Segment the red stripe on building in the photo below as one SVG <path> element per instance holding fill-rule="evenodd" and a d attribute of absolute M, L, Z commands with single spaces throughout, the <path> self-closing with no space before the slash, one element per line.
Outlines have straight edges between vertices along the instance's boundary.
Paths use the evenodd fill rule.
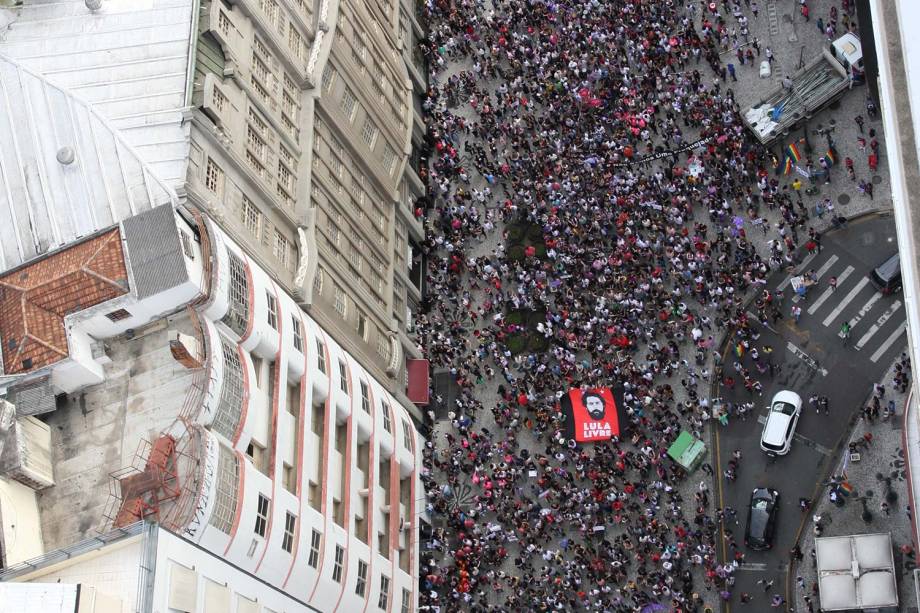
<path fill-rule="evenodd" d="M 278 348 L 275 355 L 274 367 L 276 370 L 274 378 L 274 388 L 271 392 L 271 448 L 269 456 L 269 477 L 271 481 L 271 493 L 270 510 L 266 532 L 264 539 L 266 544 L 254 571 L 257 573 L 263 562 L 268 549 L 268 545 L 272 531 L 276 508 L 276 495 L 277 489 L 276 464 L 279 434 L 278 424 L 280 391 L 282 382 L 281 375 L 281 359 L 283 347 L 283 319 L 281 309 L 281 302 L 278 298 L 278 291 L 275 284 L 271 281 L 271 287 L 276 303 L 276 321 L 278 337 Z"/>
<path fill-rule="evenodd" d="M 242 508 L 242 504 L 240 499 L 241 493 L 245 491 L 245 470 L 244 466 L 245 459 L 242 453 L 238 451 L 233 451 L 236 453 L 240 467 L 239 474 L 237 501 L 237 505 L 230 533 L 230 539 L 224 551 L 223 556 L 226 557 L 234 541 L 239 525 Z"/>
<path fill-rule="evenodd" d="M 317 568 L 318 572 L 316 580 L 307 602 L 312 601 L 321 579 L 326 542 L 329 536 L 329 517 L 327 513 L 327 492 L 329 477 L 329 439 L 328 432 L 330 424 L 330 414 L 332 410 L 332 374 L 329 345 L 325 333 L 322 332 L 327 376 L 328 381 L 324 415 L 324 423 L 326 430 L 322 441 L 323 467 L 325 471 L 321 493 L 321 514 L 324 520 L 324 531 L 322 536 Z"/>
<path fill-rule="evenodd" d="M 302 513 L 303 506 L 302 502 L 302 484 L 305 473 L 304 468 L 304 444 L 306 423 L 305 416 L 305 402 L 307 385 L 310 385 L 307 375 L 309 371 L 305 341 L 305 334 L 306 328 L 303 318 L 303 311 L 298 311 L 298 318 L 300 322 L 304 365 L 304 371 L 300 383 L 299 416 L 297 438 L 297 472 L 296 495 L 298 503 L 298 513 L 294 538 L 294 548 L 290 565 L 283 582 L 282 589 L 286 588 L 299 554 L 300 535 L 303 522 Z"/>

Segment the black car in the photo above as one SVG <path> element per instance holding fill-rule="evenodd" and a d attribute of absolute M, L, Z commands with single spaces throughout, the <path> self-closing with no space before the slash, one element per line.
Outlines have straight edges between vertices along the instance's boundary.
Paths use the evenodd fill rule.
<path fill-rule="evenodd" d="M 901 289 L 902 282 L 899 255 L 896 253 L 889 257 L 881 264 L 873 270 L 870 276 L 873 283 L 880 292 L 886 295 L 894 293 Z"/>
<path fill-rule="evenodd" d="M 771 548 L 774 532 L 776 516 L 778 507 L 779 493 L 775 490 L 768 488 L 755 488 L 752 493 L 748 511 L 747 524 L 745 534 L 745 544 L 752 550 L 762 550 Z"/>

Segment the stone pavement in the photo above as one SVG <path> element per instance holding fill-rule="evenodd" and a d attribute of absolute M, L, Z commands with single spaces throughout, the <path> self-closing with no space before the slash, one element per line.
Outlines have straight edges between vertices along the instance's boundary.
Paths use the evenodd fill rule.
<path fill-rule="evenodd" d="M 894 364 L 882 382 L 885 388 L 883 408 L 889 400 L 894 400 L 897 414 L 886 421 L 880 417 L 872 423 L 858 418 L 848 442 L 861 444 L 867 432 L 873 435 L 868 448 L 859 447 L 859 461 L 848 461 L 841 457 L 834 472 L 839 476 L 845 469 L 848 481 L 854 490 L 843 506 L 837 506 L 828 499 L 829 487 L 822 488 L 818 495 L 818 504 L 801 518 L 800 546 L 805 558 L 790 570 L 789 588 L 794 590 L 795 611 L 808 611 L 805 595 L 812 598 L 814 609 L 818 609 L 820 601 L 817 595 L 816 572 L 812 556 L 815 542 L 815 516 L 819 516 L 822 527 L 821 536 L 830 536 L 882 532 L 891 532 L 899 589 L 899 611 L 918 611 L 912 571 L 917 563 L 899 550 L 900 546 L 913 543 L 903 443 L 903 416 L 907 395 L 896 392 L 893 384 Z M 897 499 L 888 504 L 888 514 L 882 508 L 886 491 L 885 477 L 892 477 L 891 488 L 897 495 Z M 866 498 L 865 505 L 872 516 L 868 523 L 862 519 L 862 498 Z M 871 391 L 862 406 L 866 406 L 872 397 Z M 804 589 L 800 586 L 799 577 L 803 580 Z"/>

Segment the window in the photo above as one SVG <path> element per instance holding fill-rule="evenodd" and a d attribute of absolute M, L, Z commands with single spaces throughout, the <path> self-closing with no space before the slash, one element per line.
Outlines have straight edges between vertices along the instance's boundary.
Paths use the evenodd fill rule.
<path fill-rule="evenodd" d="M 304 60 L 304 42 L 303 38 L 297 30 L 292 25 L 288 31 L 288 47 L 293 52 L 295 57 L 300 60 Z"/>
<path fill-rule="evenodd" d="M 348 384 L 347 369 L 346 364 L 343 360 L 339 360 L 338 363 L 339 368 L 340 388 L 344 393 L 348 394 L 349 390 L 348 388 Z"/>
<path fill-rule="evenodd" d="M 268 21 L 273 25 L 277 24 L 279 13 L 279 8 L 276 0 L 259 0 L 259 4 L 260 8 L 265 15 Z"/>
<path fill-rule="evenodd" d="M 320 295 L 322 294 L 324 278 L 324 270 L 318 266 L 313 281 L 313 290 L 316 295 Z"/>
<path fill-rule="evenodd" d="M 236 513 L 237 505 L 239 481 L 239 458 L 221 443 L 218 447 L 218 460 L 214 507 L 209 520 L 209 524 L 226 534 L 230 534 Z"/>
<path fill-rule="evenodd" d="M 361 253 L 364 249 L 363 241 L 358 240 L 360 242 L 351 245 L 349 255 L 349 262 L 353 268 L 352 272 L 356 279 L 360 279 L 360 274 L 363 268 L 363 260 Z"/>
<path fill-rule="evenodd" d="M 282 549 L 288 553 L 292 552 L 293 543 L 296 521 L 296 517 L 289 512 L 286 512 L 284 533 L 282 541 Z"/>
<path fill-rule="evenodd" d="M 211 425 L 211 430 L 221 435 L 228 441 L 234 440 L 242 416 L 243 390 L 243 379 L 242 364 L 239 356 L 238 347 L 221 336 L 220 340 L 223 363 L 223 382 L 221 388 L 221 395 L 214 418 Z"/>
<path fill-rule="evenodd" d="M 246 229 L 254 236 L 258 238 L 260 236 L 261 224 L 261 214 L 256 207 L 248 198 L 244 197 L 241 217 Z"/>
<path fill-rule="evenodd" d="M 386 335 L 381 332 L 378 336 L 377 349 L 377 354 L 386 361 L 389 361 L 391 354 L 391 344 L 389 339 Z"/>
<path fill-rule="evenodd" d="M 340 545 L 336 545 L 332 578 L 337 583 L 341 582 L 343 570 L 344 549 Z"/>
<path fill-rule="evenodd" d="M 382 403 L 383 425 L 385 432 L 392 433 L 390 406 L 385 400 Z"/>
<path fill-rule="evenodd" d="M 229 295 L 229 309 L 222 321 L 240 336 L 244 334 L 248 321 L 248 315 L 249 286 L 244 263 L 239 257 L 228 251 L 229 270 L 230 274 Z M 244 200 L 244 208 L 248 201 Z"/>
<path fill-rule="evenodd" d="M 362 37 L 367 35 L 364 33 L 358 33 L 358 36 L 355 41 L 352 50 L 353 59 L 363 70 L 367 55 L 367 47 Z"/>
<path fill-rule="evenodd" d="M 254 128 L 261 134 L 265 134 L 268 128 L 267 124 L 265 121 L 254 108 L 250 106 L 248 114 L 248 118 Z"/>
<path fill-rule="evenodd" d="M 401 613 L 411 613 L 412 603 L 412 596 L 410 590 L 403 588 L 402 591 L 402 598 Z"/>
<path fill-rule="evenodd" d="M 265 160 L 267 157 L 267 145 L 254 128 L 251 125 L 247 127 L 247 145 L 252 153 L 260 160 Z"/>
<path fill-rule="evenodd" d="M 342 289 L 336 284 L 334 288 L 335 289 L 334 298 L 334 308 L 343 318 L 346 317 L 347 309 L 347 297 Z"/>
<path fill-rule="evenodd" d="M 192 260 L 196 259 L 194 250 L 192 246 L 192 240 L 186 232 L 180 230 L 180 239 L 183 251 L 186 257 Z"/>
<path fill-rule="evenodd" d="M 329 160 L 330 169 L 330 173 L 337 178 L 341 178 L 343 173 L 343 166 L 342 162 L 336 154 L 333 154 Z"/>
<path fill-rule="evenodd" d="M 321 82 L 323 91 L 327 91 L 328 92 L 331 88 L 336 76 L 336 70 L 327 62 L 324 68 L 322 76 L 322 82 Z"/>
<path fill-rule="evenodd" d="M 389 588 L 389 583 L 390 581 L 388 577 L 381 575 L 380 586 L 380 592 L 378 600 L 378 609 L 386 610 L 388 606 Z"/>
<path fill-rule="evenodd" d="M 317 366 L 318 370 L 324 374 L 326 374 L 325 347 L 325 345 L 318 339 L 316 339 L 317 359 Z"/>
<path fill-rule="evenodd" d="M 297 476 L 297 472 L 294 467 L 283 461 L 282 478 L 282 484 L 285 490 L 296 495 Z"/>
<path fill-rule="evenodd" d="M 358 336 L 365 341 L 367 340 L 367 329 L 368 331 L 367 317 L 363 313 L 359 313 L 357 319 L 356 331 Z"/>
<path fill-rule="evenodd" d="M 272 328 L 277 330 L 277 305 L 275 297 L 270 292 L 266 291 L 267 307 L 267 322 Z"/>
<path fill-rule="evenodd" d="M 406 449 L 412 452 L 412 435 L 410 426 L 408 422 L 402 419 L 403 439 L 403 444 Z"/>
<path fill-rule="evenodd" d="M 365 121 L 362 131 L 362 138 L 367 145 L 371 148 L 373 148 L 378 134 L 378 130 L 371 119 L 367 118 Z"/>
<path fill-rule="evenodd" d="M 264 85 L 269 83 L 270 70 L 266 64 L 260 58 L 255 55 L 252 56 L 251 67 L 252 76 L 260 81 Z"/>
<path fill-rule="evenodd" d="M 392 174 L 394 167 L 396 153 L 390 145 L 387 143 L 384 149 L 382 161 L 383 161 L 383 165 L 388 174 Z"/>
<path fill-rule="evenodd" d="M 245 454 L 249 457 L 252 464 L 255 468 L 261 472 L 266 473 L 267 456 L 265 447 L 260 444 L 253 438 L 247 447 Z"/>
<path fill-rule="evenodd" d="M 358 560 L 358 572 L 355 593 L 362 598 L 365 596 L 367 577 L 368 566 L 366 562 L 362 560 Z"/>
<path fill-rule="evenodd" d="M 364 380 L 360 381 L 361 394 L 361 398 L 362 408 L 365 413 L 370 414 L 370 409 L 369 388 L 367 383 Z"/>
<path fill-rule="evenodd" d="M 222 113 L 226 107 L 228 99 L 218 87 L 214 86 L 213 88 L 212 101 L 212 105 L 215 111 Z M 225 16 L 224 15 L 221 11 L 221 16 Z"/>
<path fill-rule="evenodd" d="M 308 560 L 308 565 L 315 569 L 318 567 L 318 561 L 321 543 L 321 535 L 316 529 L 312 530 L 310 550 Z"/>
<path fill-rule="evenodd" d="M 224 178 L 224 172 L 216 163 L 212 158 L 208 158 L 205 174 L 205 185 L 207 189 L 216 194 L 221 196 Z"/>
<path fill-rule="evenodd" d="M 266 170 L 264 166 L 261 162 L 258 156 L 251 151 L 247 149 L 246 154 L 246 160 L 249 165 L 257 176 L 264 179 L 266 175 Z"/>
<path fill-rule="evenodd" d="M 257 509 L 257 513 L 254 530 L 257 535 L 263 537 L 265 536 L 269 511 L 269 506 L 270 502 L 268 498 L 261 494 L 258 495 Z"/>
<path fill-rule="evenodd" d="M 280 231 L 276 230 L 274 234 L 273 254 L 279 261 L 282 265 L 287 266 L 288 262 L 289 252 L 288 240 Z"/>
<path fill-rule="evenodd" d="M 229 35 L 232 26 L 230 21 L 228 17 L 225 12 L 219 10 L 218 23 L 218 28 L 225 36 Z"/>
<path fill-rule="evenodd" d="M 131 317 L 131 313 L 124 309 L 119 309 L 114 311 L 113 311 L 106 314 L 106 317 L 113 322 L 117 322 Z"/>
<path fill-rule="evenodd" d="M 341 109 L 345 114 L 349 121 L 353 120 L 357 104 L 357 100 L 354 94 L 350 88 L 346 86 L 341 103 Z"/>
<path fill-rule="evenodd" d="M 303 353 L 303 343 L 301 323 L 297 316 L 292 315 L 292 319 L 293 341 L 295 349 Z"/>

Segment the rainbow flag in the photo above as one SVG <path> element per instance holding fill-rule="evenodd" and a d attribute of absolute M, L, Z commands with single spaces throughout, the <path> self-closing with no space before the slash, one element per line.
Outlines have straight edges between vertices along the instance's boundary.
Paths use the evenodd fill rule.
<path fill-rule="evenodd" d="M 800 153 L 797 147 L 796 143 L 790 143 L 787 147 L 786 153 L 787 159 L 790 158 L 794 159 L 796 162 L 800 161 L 801 157 Z"/>
<path fill-rule="evenodd" d="M 852 486 L 848 481 L 845 481 L 840 484 L 840 488 L 844 496 L 848 496 L 852 493 L 854 488 Z"/>
<path fill-rule="evenodd" d="M 833 147 L 828 149 L 825 155 L 825 157 L 830 166 L 837 163 L 837 153 Z"/>
<path fill-rule="evenodd" d="M 792 158 L 786 156 L 785 161 L 783 172 L 784 175 L 788 175 L 792 173 L 793 166 Z"/>

